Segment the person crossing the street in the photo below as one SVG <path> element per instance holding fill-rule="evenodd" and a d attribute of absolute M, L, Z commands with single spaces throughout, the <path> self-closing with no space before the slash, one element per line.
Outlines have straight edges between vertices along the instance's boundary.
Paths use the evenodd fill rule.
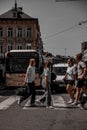
<path fill-rule="evenodd" d="M 35 75 L 35 59 L 30 59 L 28 68 L 27 69 L 24 81 L 24 85 L 27 85 L 27 95 L 20 96 L 19 100 L 18 101 L 19 106 L 20 105 L 22 101 L 29 97 L 31 94 L 30 105 L 31 106 L 35 106 L 35 103 L 36 91 L 34 83 Z"/>

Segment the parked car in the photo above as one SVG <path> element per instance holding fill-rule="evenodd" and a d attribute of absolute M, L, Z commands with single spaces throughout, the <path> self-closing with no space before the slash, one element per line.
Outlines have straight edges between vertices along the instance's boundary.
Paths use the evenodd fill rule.
<path fill-rule="evenodd" d="M 65 76 L 68 65 L 67 63 L 57 63 L 59 64 L 54 64 L 53 66 L 53 70 L 56 74 L 56 78 L 57 79 L 53 80 L 53 88 L 57 93 L 58 91 L 60 86 L 61 87 L 65 87 L 65 84 L 63 80 L 64 76 Z"/>

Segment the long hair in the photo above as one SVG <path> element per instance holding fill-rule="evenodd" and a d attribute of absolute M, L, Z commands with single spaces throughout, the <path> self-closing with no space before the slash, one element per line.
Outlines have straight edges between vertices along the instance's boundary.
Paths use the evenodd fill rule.
<path fill-rule="evenodd" d="M 72 58 L 67 59 L 70 60 L 71 64 L 74 65 L 74 62 Z"/>
<path fill-rule="evenodd" d="M 45 66 L 49 68 L 51 66 L 51 62 L 47 60 L 45 64 Z"/>
<path fill-rule="evenodd" d="M 82 53 L 78 53 L 77 55 L 76 53 L 76 57 L 80 60 L 82 60 Z"/>

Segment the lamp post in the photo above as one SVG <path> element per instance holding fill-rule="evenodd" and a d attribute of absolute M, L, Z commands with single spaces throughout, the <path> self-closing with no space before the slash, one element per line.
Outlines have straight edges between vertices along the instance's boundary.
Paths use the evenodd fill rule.
<path fill-rule="evenodd" d="M 65 52 L 65 56 L 66 58 L 67 48 L 64 48 Z"/>

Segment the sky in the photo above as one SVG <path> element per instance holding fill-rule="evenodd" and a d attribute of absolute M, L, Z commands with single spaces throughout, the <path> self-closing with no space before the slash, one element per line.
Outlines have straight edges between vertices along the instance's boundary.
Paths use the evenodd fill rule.
<path fill-rule="evenodd" d="M 18 7 L 23 7 L 23 12 L 24 12 L 30 16 L 36 18 L 38 18 L 40 27 L 42 42 L 43 40 L 44 50 L 45 51 L 47 51 L 53 53 L 53 55 L 59 55 L 74 56 L 78 53 L 81 52 L 81 43 L 85 41 L 87 41 L 87 2 L 86 0 L 71 1 L 63 2 L 55 2 L 59 0 L 16 0 L 17 2 Z M 13 7 L 14 7 L 15 0 L 0 0 L 0 14 L 2 14 L 6 12 L 12 8 Z M 81 21 L 86 21 L 81 25 L 79 25 L 80 20 Z"/>

